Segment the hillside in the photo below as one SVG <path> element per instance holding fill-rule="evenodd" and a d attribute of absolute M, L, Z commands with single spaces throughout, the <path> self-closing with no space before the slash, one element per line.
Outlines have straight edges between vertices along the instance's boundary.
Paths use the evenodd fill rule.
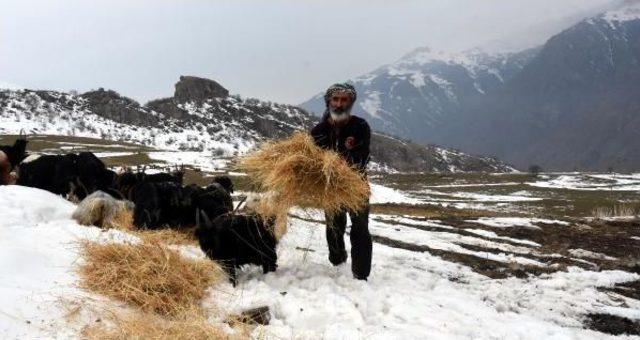
<path fill-rule="evenodd" d="M 460 53 L 436 53 L 426 48 L 418 49 L 393 64 L 351 80 L 362 95 L 355 112 L 364 112 L 377 129 L 422 143 L 433 143 L 458 148 L 468 153 L 491 155 L 524 169 L 535 163 L 548 170 L 634 171 L 640 168 L 640 141 L 637 137 L 640 126 L 640 97 L 637 90 L 640 86 L 640 1 L 626 1 L 618 8 L 584 20 L 552 37 L 541 47 L 510 54 L 489 54 L 477 49 Z M 316 96 L 301 106 L 318 113 L 323 109 L 320 97 Z"/>
<path fill-rule="evenodd" d="M 531 164 L 539 164 L 548 169 L 622 170 L 627 171 L 640 169 L 640 142 L 637 135 L 640 130 L 640 97 L 638 93 L 640 82 L 640 4 L 636 3 L 583 21 L 550 39 L 531 62 L 498 93 L 465 108 L 462 119 L 438 141 L 472 152 L 492 153 L 523 168 Z"/>
<path fill-rule="evenodd" d="M 143 105 L 114 91 L 101 89 L 84 93 L 79 95 L 54 91 L 14 90 L 0 90 L 0 134 L 16 134 L 21 130 L 31 133 L 101 138 L 106 140 L 130 142 L 170 150 L 197 151 L 214 156 L 230 156 L 248 151 L 259 143 L 267 139 L 284 137 L 296 130 L 309 129 L 317 119 L 302 109 L 292 106 L 233 96 L 221 85 L 211 80 L 193 77 L 181 77 L 173 97 L 155 100 Z M 473 157 L 454 150 L 448 150 L 433 146 L 426 147 L 377 134 L 373 134 L 372 169 L 391 171 L 435 171 L 439 172 L 476 171 L 499 172 L 512 171 L 510 167 L 492 158 Z"/>
<path fill-rule="evenodd" d="M 514 77 L 535 54 L 537 49 L 527 50 L 519 53 L 491 54 L 478 49 L 471 50 L 460 53 L 442 53 L 423 47 L 413 51 L 394 63 L 380 68 L 350 81 L 356 88 L 359 94 L 359 99 L 354 109 L 355 114 L 361 114 L 370 121 L 374 129 L 423 143 L 431 143 L 435 141 L 434 136 L 456 116 L 464 105 L 473 98 L 486 96 L 496 92 L 507 81 Z M 321 93 L 301 105 L 301 107 L 321 115 L 325 108 Z"/>

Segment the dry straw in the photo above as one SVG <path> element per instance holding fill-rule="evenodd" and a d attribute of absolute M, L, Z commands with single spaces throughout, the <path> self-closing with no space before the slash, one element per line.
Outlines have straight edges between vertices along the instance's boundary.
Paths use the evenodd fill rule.
<path fill-rule="evenodd" d="M 84 328 L 82 334 L 84 338 L 106 340 L 149 339 L 166 340 L 219 339 L 239 339 L 248 337 L 246 330 L 242 328 L 243 325 L 238 326 L 234 335 L 226 333 L 219 324 L 211 323 L 201 309 L 193 308 L 183 311 L 180 315 L 169 318 L 147 313 L 139 313 L 114 316 L 113 325 L 106 325 L 104 322 Z"/>
<path fill-rule="evenodd" d="M 135 235 L 148 242 L 155 243 L 163 243 L 167 245 L 188 245 L 199 246 L 198 241 L 195 235 L 194 228 L 184 229 L 172 229 L 146 230 L 140 230 L 132 232 Z"/>
<path fill-rule="evenodd" d="M 163 315 L 174 315 L 197 304 L 205 296 L 207 288 L 224 277 L 222 271 L 211 260 L 186 258 L 158 241 L 143 241 L 139 243 L 110 243 L 104 244 L 86 241 L 82 245 L 83 262 L 78 269 L 83 288 L 102 294 L 139 307 L 144 311 L 157 313 Z"/>
<path fill-rule="evenodd" d="M 264 144 L 255 152 L 240 159 L 238 163 L 239 169 L 247 173 L 251 181 L 262 191 L 269 192 L 268 199 L 258 206 L 257 212 L 266 217 L 276 217 L 276 235 L 280 227 L 280 234 L 286 226 L 286 217 L 290 207 L 297 206 L 305 208 L 320 208 L 330 213 L 339 211 L 344 209 L 357 211 L 365 205 L 370 191 L 367 181 L 361 174 L 349 166 L 345 160 L 337 153 L 317 147 L 311 137 L 303 132 L 297 132 L 287 140 L 268 142 Z"/>

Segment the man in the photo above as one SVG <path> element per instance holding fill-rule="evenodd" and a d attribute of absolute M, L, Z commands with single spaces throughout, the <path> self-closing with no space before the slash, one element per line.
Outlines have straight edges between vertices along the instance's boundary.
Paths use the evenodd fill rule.
<path fill-rule="evenodd" d="M 370 128 L 364 119 L 351 115 L 351 110 L 357 97 L 354 86 L 346 84 L 333 84 L 326 92 L 324 98 L 326 106 L 326 110 L 320 123 L 311 130 L 311 134 L 316 144 L 320 147 L 332 150 L 338 153 L 353 167 L 366 176 L 366 168 L 369 160 Z M 355 279 L 366 280 L 370 273 L 372 253 L 372 240 L 368 228 L 369 207 L 368 203 L 361 211 L 342 211 L 332 215 L 325 213 L 327 229 L 326 234 L 329 250 L 329 261 L 336 266 L 342 264 L 347 260 L 344 239 L 348 213 L 352 223 L 350 238 L 351 243 L 352 271 Z"/>

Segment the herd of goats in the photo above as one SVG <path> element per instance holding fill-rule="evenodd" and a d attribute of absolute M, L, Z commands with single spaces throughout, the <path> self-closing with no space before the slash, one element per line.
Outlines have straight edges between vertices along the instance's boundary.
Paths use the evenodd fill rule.
<path fill-rule="evenodd" d="M 22 135 L 13 145 L 0 145 L 0 171 L 5 170 L 5 179 L 1 184 L 13 184 L 45 190 L 80 204 L 95 197 L 107 197 L 114 201 L 125 202 L 133 211 L 133 225 L 140 229 L 158 229 L 162 228 L 189 229 L 195 226 L 195 234 L 202 249 L 210 259 L 218 262 L 228 273 L 230 281 L 235 285 L 237 281 L 236 269 L 245 264 L 261 265 L 264 273 L 276 270 L 277 255 L 276 250 L 277 241 L 272 232 L 273 222 L 250 212 L 239 213 L 234 208 L 231 195 L 234 189 L 231 179 L 227 176 L 215 176 L 209 186 L 183 185 L 184 169 L 161 173 L 148 174 L 143 170 L 116 172 L 110 169 L 92 152 L 71 153 L 60 155 L 30 155 L 27 151 L 28 140 Z"/>

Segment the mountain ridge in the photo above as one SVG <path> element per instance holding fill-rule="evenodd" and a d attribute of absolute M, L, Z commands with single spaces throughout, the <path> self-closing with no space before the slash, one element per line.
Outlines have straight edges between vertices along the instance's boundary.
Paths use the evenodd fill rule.
<path fill-rule="evenodd" d="M 68 135 L 132 142 L 166 149 L 204 152 L 219 156 L 231 156 L 245 153 L 267 139 L 282 138 L 297 130 L 308 130 L 317 119 L 304 110 L 293 106 L 268 102 L 232 95 L 220 85 L 211 80 L 195 77 L 181 77 L 176 86 L 176 96 L 151 101 L 143 105 L 112 90 L 98 89 L 78 95 L 64 92 L 39 90 L 0 90 L 0 134 L 17 133 L 23 129 L 29 133 Z M 373 170 L 412 172 L 457 172 L 464 171 L 509 172 L 513 168 L 492 158 L 471 156 L 455 150 L 447 150 L 433 145 L 424 146 L 374 133 L 372 145 Z"/>

